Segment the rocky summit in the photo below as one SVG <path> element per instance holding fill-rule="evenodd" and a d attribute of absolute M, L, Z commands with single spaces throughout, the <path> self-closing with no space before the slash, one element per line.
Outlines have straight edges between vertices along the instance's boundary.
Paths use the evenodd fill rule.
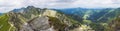
<path fill-rule="evenodd" d="M 10 24 L 9 27 L 10 28 L 6 28 L 10 30 L 3 30 L 6 31 L 69 31 L 75 28 L 80 26 L 80 23 L 73 19 L 69 17 L 64 14 L 63 14 L 60 12 L 58 12 L 54 10 L 50 9 L 45 9 L 47 8 L 43 9 L 38 8 L 31 6 L 27 6 L 29 7 L 18 9 L 14 9 L 16 10 L 10 11 L 10 12 L 3 15 L 7 16 L 4 18 L 9 18 L 5 20 L 9 22 L 6 24 Z"/>

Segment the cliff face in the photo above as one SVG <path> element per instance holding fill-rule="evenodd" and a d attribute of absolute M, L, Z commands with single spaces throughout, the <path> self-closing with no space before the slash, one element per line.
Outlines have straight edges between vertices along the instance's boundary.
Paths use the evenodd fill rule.
<path fill-rule="evenodd" d="M 7 14 L 9 19 L 8 20 L 9 24 L 11 25 L 11 29 L 9 30 L 23 31 L 68 31 L 80 26 L 80 23 L 79 23 L 73 19 L 61 13 L 54 10 L 48 9 L 44 9 L 36 8 L 32 6 L 30 6 L 26 8 L 22 8 L 21 10 L 18 10 L 18 12 L 14 11 L 16 12 L 12 11 L 8 13 Z"/>

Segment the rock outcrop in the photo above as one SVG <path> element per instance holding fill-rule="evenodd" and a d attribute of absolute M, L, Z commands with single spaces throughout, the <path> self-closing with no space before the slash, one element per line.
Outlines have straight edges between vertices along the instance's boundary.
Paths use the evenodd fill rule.
<path fill-rule="evenodd" d="M 36 8 L 32 6 L 30 6 L 28 7 L 21 10 L 23 11 L 18 10 L 21 12 L 14 12 L 12 11 L 8 13 L 9 17 L 9 23 L 14 27 L 16 28 L 13 28 L 17 31 L 68 31 L 75 28 L 80 26 L 80 23 L 79 23 L 73 19 L 67 16 L 66 15 L 56 11 L 49 9 L 42 9 Z M 21 13 L 22 12 L 24 13 Z"/>

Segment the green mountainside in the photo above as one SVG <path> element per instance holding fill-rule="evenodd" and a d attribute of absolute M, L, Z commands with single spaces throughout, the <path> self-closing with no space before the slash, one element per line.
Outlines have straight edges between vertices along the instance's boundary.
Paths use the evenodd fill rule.
<path fill-rule="evenodd" d="M 61 9 L 58 11 L 62 12 L 68 16 L 70 16 L 74 19 L 78 21 L 83 25 L 83 24 L 91 27 L 93 30 L 98 31 L 116 31 L 114 30 L 113 30 L 109 27 L 112 25 L 109 25 L 110 23 L 116 19 L 118 19 L 116 17 L 120 16 L 120 8 L 111 8 L 97 9 L 93 9 L 79 8 L 71 8 L 69 9 Z M 118 28 L 117 30 L 119 30 Z M 81 18 L 83 19 L 80 19 Z M 115 24 L 115 26 L 116 26 L 116 25 Z M 113 27 L 113 29 L 114 29 L 114 28 Z"/>
<path fill-rule="evenodd" d="M 108 9 L 100 10 L 89 10 L 81 9 L 84 11 L 78 10 L 76 12 L 74 11 L 70 14 L 66 14 L 68 13 L 70 13 L 66 11 L 67 13 L 61 12 L 63 11 L 58 11 L 54 9 L 50 9 L 44 8 L 44 9 L 33 7 L 35 6 L 29 6 L 25 8 L 15 9 L 14 10 L 7 13 L 2 14 L 0 17 L 0 31 L 119 31 L 120 29 L 119 30 L 120 26 L 120 8 L 115 9 L 111 9 L 107 10 Z M 74 10 L 73 8 L 72 10 Z"/>

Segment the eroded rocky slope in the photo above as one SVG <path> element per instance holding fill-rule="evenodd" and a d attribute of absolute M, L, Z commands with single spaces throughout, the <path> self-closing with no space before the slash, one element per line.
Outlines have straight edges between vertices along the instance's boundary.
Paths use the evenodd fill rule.
<path fill-rule="evenodd" d="M 23 31 L 68 31 L 80 26 L 80 23 L 69 17 L 61 13 L 54 10 L 48 9 L 42 9 L 36 8 L 32 6 L 28 6 L 27 8 L 22 8 L 21 10 L 17 10 L 20 12 L 16 12 L 12 11 L 6 14 L 10 17 L 7 17 L 10 19 L 8 21 L 11 26 L 11 29 L 9 30 Z"/>

